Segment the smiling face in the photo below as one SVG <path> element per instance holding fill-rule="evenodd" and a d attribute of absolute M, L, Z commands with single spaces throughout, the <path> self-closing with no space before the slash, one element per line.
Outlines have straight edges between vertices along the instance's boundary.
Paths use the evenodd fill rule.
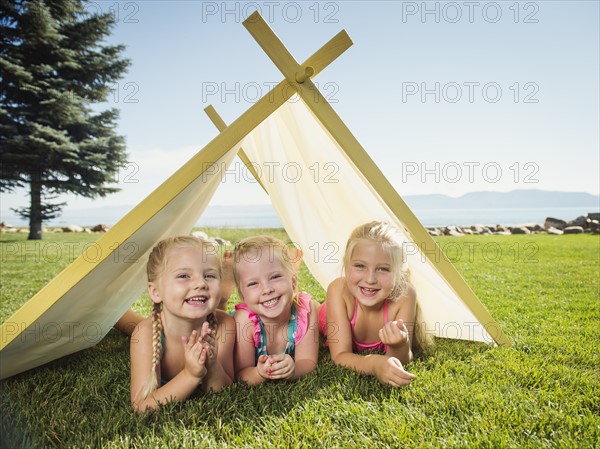
<path fill-rule="evenodd" d="M 354 247 L 348 264 L 345 268 L 347 286 L 352 295 L 362 304 L 366 306 L 373 306 L 382 302 L 391 295 L 394 285 L 394 277 L 392 260 L 389 255 L 377 241 L 361 239 Z"/>
<path fill-rule="evenodd" d="M 239 291 L 244 301 L 251 310 L 262 318 L 276 319 L 290 312 L 297 280 L 290 274 L 269 247 L 260 247 L 255 250 L 247 253 L 236 261 L 236 268 Z"/>
<path fill-rule="evenodd" d="M 200 246 L 193 246 L 189 247 L 175 247 L 166 251 L 164 265 L 154 281 L 149 282 L 148 289 L 153 302 L 163 304 L 163 312 L 180 318 L 193 319 L 205 318 L 215 310 L 220 300 L 220 276 L 219 261 L 216 255 L 209 254 Z"/>

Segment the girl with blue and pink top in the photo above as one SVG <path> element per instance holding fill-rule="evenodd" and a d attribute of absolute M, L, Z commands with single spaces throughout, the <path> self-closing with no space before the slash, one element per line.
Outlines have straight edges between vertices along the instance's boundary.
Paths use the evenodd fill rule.
<path fill-rule="evenodd" d="M 397 387 L 409 384 L 416 377 L 404 369 L 404 365 L 410 362 L 413 356 L 411 345 L 413 341 L 416 310 L 416 294 L 409 282 L 401 241 L 397 230 L 387 223 L 374 221 L 357 227 L 351 234 L 346 246 L 343 262 L 343 276 L 334 280 L 328 287 L 326 300 L 319 309 L 319 328 L 327 338 L 331 356 L 334 363 L 354 370 L 362 374 L 373 375 L 382 383 Z M 378 351 L 374 353 L 356 354 L 363 351 Z"/>
<path fill-rule="evenodd" d="M 297 292 L 297 277 L 293 262 L 300 262 L 299 252 L 289 251 L 283 241 L 267 236 L 245 238 L 236 244 L 233 256 L 233 270 L 234 278 L 242 303 L 237 305 L 234 317 L 236 322 L 237 338 L 234 357 L 236 377 L 249 384 L 258 384 L 268 380 L 290 380 L 299 378 L 313 371 L 317 366 L 319 341 L 318 328 L 318 305 L 307 292 Z"/>

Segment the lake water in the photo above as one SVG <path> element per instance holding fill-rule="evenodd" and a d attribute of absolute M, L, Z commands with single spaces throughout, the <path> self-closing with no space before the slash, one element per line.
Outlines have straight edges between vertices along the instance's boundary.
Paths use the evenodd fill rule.
<path fill-rule="evenodd" d="M 467 209 L 412 209 L 415 214 L 424 226 L 444 226 L 452 224 L 463 226 L 475 224 L 494 225 L 498 224 L 509 225 L 531 223 L 537 223 L 542 225 L 547 217 L 553 217 L 568 221 L 591 212 L 599 212 L 592 207 L 570 207 L 562 208 L 509 208 Z M 202 227 L 231 227 L 272 228 L 283 227 L 276 213 L 270 205 L 255 205 L 253 206 L 209 206 L 196 225 Z M 113 209 L 108 208 L 79 210 L 66 210 L 61 217 L 44 223 L 45 226 L 65 226 L 71 224 L 83 226 L 92 226 L 100 223 L 113 225 L 129 211 L 129 207 L 120 206 Z M 14 226 L 27 226 L 26 221 L 11 213 L 2 213 L 0 221 L 5 221 Z"/>

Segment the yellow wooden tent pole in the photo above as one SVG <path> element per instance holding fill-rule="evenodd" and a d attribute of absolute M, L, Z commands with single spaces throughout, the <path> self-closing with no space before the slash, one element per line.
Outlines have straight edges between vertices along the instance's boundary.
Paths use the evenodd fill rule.
<path fill-rule="evenodd" d="M 86 276 L 90 274 L 96 266 L 112 255 L 114 251 L 164 207 L 177 195 L 218 161 L 222 156 L 295 94 L 295 90 L 291 89 L 288 82 L 284 80 L 243 114 L 209 143 L 187 163 L 177 171 L 133 209 L 95 243 L 95 249 L 100 256 L 91 261 L 83 254 L 76 259 L 28 301 L 0 326 L 0 351 L 19 336 L 12 328 L 7 327 L 5 323 L 18 323 L 23 330 L 32 325 L 39 317 Z"/>
<path fill-rule="evenodd" d="M 113 252 L 163 208 L 176 196 L 207 170 L 263 121 L 296 93 L 299 84 L 285 79 L 253 105 L 229 126 L 224 128 L 221 133 L 210 142 L 189 161 L 141 202 L 95 243 L 95 248 L 100 255 L 91 262 L 82 255 L 61 272 L 0 326 L 0 351 L 21 334 L 13 332 L 5 323 L 19 323 L 20 328 L 24 330 L 30 326 L 82 279 L 88 275 L 103 261 L 112 256 Z M 309 59 L 315 73 L 319 72 L 335 59 L 352 44 L 343 31 L 329 41 Z M 257 20 L 265 22 L 259 14 Z M 304 67 L 301 72 L 306 73 Z"/>
<path fill-rule="evenodd" d="M 426 256 L 446 281 L 485 328 L 497 344 L 508 346 L 512 344 L 496 322 L 449 260 L 445 256 L 439 247 L 399 195 L 332 107 L 320 93 L 309 77 L 301 85 L 297 84 L 299 89 L 307 89 L 311 94 L 302 96 L 307 106 L 337 142 L 356 168 L 366 179 L 396 217 L 407 226 L 414 241 Z M 251 34 L 288 80 L 293 83 L 301 70 L 300 66 L 266 22 L 260 16 L 247 19 L 244 24 Z"/>
<path fill-rule="evenodd" d="M 268 192 L 262 182 L 258 173 L 246 154 L 241 147 L 238 152 L 238 156 L 250 172 L 254 177 L 265 192 L 268 196 Z M 221 117 L 213 106 L 209 104 L 204 110 L 205 112 L 219 131 L 223 131 L 227 126 L 225 122 Z"/>

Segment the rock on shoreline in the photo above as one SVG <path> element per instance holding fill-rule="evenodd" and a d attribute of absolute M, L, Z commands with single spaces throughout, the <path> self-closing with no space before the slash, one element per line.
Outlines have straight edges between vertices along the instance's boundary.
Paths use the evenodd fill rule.
<path fill-rule="evenodd" d="M 466 226 L 449 225 L 444 227 L 426 227 L 430 235 L 435 236 L 449 235 L 458 237 L 468 235 L 501 235 L 524 234 L 537 234 L 544 233 L 556 235 L 589 233 L 594 234 L 600 234 L 600 213 L 589 213 L 585 216 L 580 216 L 571 221 L 567 221 L 552 217 L 547 217 L 543 226 L 536 224 L 523 224 L 508 226 L 498 224 L 494 226 L 477 224 Z M 43 232 L 84 232 L 89 233 L 106 232 L 111 228 L 103 223 L 95 226 L 85 228 L 75 225 L 70 225 L 65 227 L 49 229 L 43 228 Z M 0 233 L 27 233 L 29 228 L 14 227 L 6 222 L 0 222 Z M 212 238 L 220 245 L 227 243 L 218 238 Z"/>
<path fill-rule="evenodd" d="M 581 216 L 571 221 L 567 221 L 551 217 L 547 217 L 543 226 L 536 224 L 523 224 L 511 226 L 495 225 L 497 226 L 481 225 L 476 225 L 461 227 L 455 225 L 451 225 L 444 227 L 426 227 L 430 235 L 435 236 L 447 235 L 452 236 L 477 235 L 501 235 L 524 234 L 537 234 L 544 233 L 556 235 L 589 233 L 594 234 L 600 234 L 600 213 L 589 213 L 585 216 Z"/>

